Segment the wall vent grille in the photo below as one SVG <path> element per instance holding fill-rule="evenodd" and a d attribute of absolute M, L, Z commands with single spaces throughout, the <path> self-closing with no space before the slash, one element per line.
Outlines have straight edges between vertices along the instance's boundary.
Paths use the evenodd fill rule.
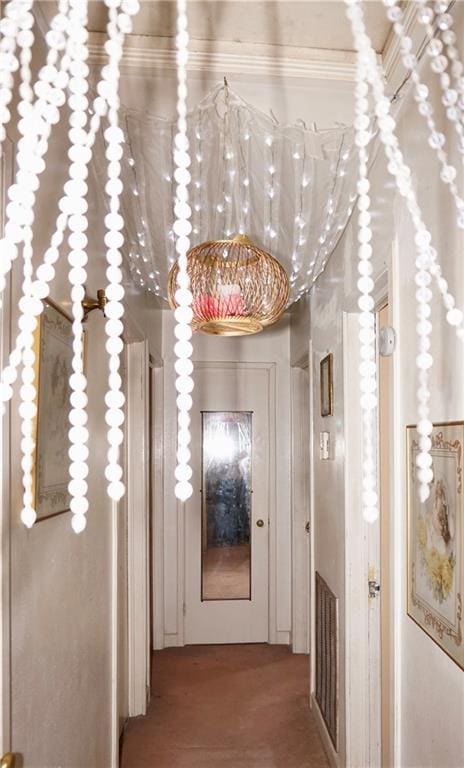
<path fill-rule="evenodd" d="M 316 700 L 330 736 L 336 750 L 338 750 L 338 673 L 339 661 L 338 638 L 338 599 L 330 589 L 320 574 L 316 571 L 316 657 L 315 661 L 316 673 Z"/>

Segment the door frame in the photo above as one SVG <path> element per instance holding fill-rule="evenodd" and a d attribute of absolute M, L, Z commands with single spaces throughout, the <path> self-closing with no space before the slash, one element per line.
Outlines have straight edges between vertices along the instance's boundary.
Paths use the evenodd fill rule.
<path fill-rule="evenodd" d="M 358 312 L 343 312 L 343 359 L 345 431 L 345 547 L 345 670 L 346 700 L 345 704 L 346 720 L 346 768 L 361 766 L 369 767 L 369 682 L 368 619 L 368 553 L 366 524 L 362 518 L 362 481 L 360 468 L 362 452 L 360 395 L 358 370 L 360 361 L 358 333 L 359 334 Z"/>
<path fill-rule="evenodd" d="M 360 512 L 362 505 L 362 476 L 359 468 L 362 454 L 360 426 L 361 416 L 358 368 L 360 360 L 358 334 L 358 312 L 343 312 L 345 444 L 345 533 L 346 539 L 345 602 L 346 764 L 347 768 L 362 765 L 371 768 L 381 766 L 381 728 L 380 723 L 382 700 L 380 631 L 380 611 L 377 602 L 373 614 L 368 595 L 369 566 L 374 566 L 378 578 L 380 550 L 380 524 L 369 525 L 363 521 Z M 394 504 L 394 498 L 400 498 L 402 491 L 401 473 L 395 461 L 394 446 L 401 446 L 399 347 L 398 342 L 393 358 L 390 386 L 390 468 L 390 544 L 388 557 L 390 606 L 390 677 L 388 681 L 390 700 L 395 705 L 390 712 L 390 737 L 389 752 L 393 759 L 393 766 L 400 766 L 400 648 L 401 614 L 403 602 L 401 584 L 401 555 L 403 544 L 403 529 L 400 506 Z M 396 240 L 392 242 L 390 262 L 376 280 L 374 295 L 376 311 L 388 300 L 392 325 L 398 327 L 398 308 L 394 299 L 398 294 L 398 245 Z M 380 446 L 378 411 L 374 416 L 376 423 L 377 445 Z"/>
<path fill-rule="evenodd" d="M 11 656 L 10 635 L 11 613 L 10 576 L 10 403 L 8 403 L 0 423 L 0 501 L 1 505 L 0 526 L 0 650 L 1 657 L 0 666 L 0 755 L 11 750 Z M 8 276 L 0 309 L 0 370 L 6 364 L 11 345 L 11 281 Z M 13 179 L 14 144 L 7 135 L 3 144 L 3 154 L 0 166 L 0 231 L 3 232 L 5 210 L 6 192 Z"/>
<path fill-rule="evenodd" d="M 240 628 L 235 636 L 221 630 L 224 626 L 221 622 L 217 623 L 212 620 L 211 630 L 214 634 L 214 623 L 218 629 L 218 635 L 213 639 L 203 629 L 203 639 L 199 639 L 196 628 L 203 626 L 198 613 L 194 613 L 193 606 L 208 619 L 208 615 L 222 613 L 225 623 L 227 618 L 241 612 L 241 617 L 232 622 L 230 629 L 233 634 L 235 627 L 239 628 L 243 619 L 247 625 L 250 618 L 243 618 L 249 611 L 252 616 L 259 616 L 260 631 L 257 638 L 250 626 L 250 634 L 245 642 L 271 642 L 271 575 L 275 571 L 272 560 L 272 553 L 276 539 L 272 540 L 271 528 L 274 516 L 271 509 L 276 506 L 275 494 L 276 474 L 275 440 L 274 435 L 275 426 L 272 422 L 270 404 L 273 400 L 270 373 L 272 369 L 268 364 L 233 362 L 228 361 L 224 363 L 197 363 L 195 367 L 199 378 L 203 372 L 206 381 L 217 375 L 225 383 L 234 375 L 249 375 L 246 391 L 250 390 L 255 400 L 254 405 L 247 402 L 247 396 L 243 395 L 245 401 L 230 408 L 229 403 L 223 407 L 225 411 L 238 409 L 253 412 L 253 435 L 258 434 L 259 424 L 266 425 L 267 440 L 262 442 L 263 448 L 261 455 L 266 464 L 268 482 L 261 482 L 259 491 L 257 476 L 253 475 L 254 490 L 252 508 L 251 531 L 256 521 L 257 511 L 255 503 L 260 498 L 263 503 L 262 516 L 265 522 L 264 534 L 252 535 L 251 556 L 251 578 L 254 585 L 253 573 L 261 573 L 262 586 L 256 592 L 256 586 L 260 583 L 258 577 L 251 593 L 257 598 L 252 601 L 244 600 L 209 601 L 198 603 L 190 580 L 190 590 L 186 586 L 193 572 L 186 570 L 196 561 L 195 548 L 188 547 L 194 525 L 190 529 L 185 520 L 197 505 L 190 507 L 186 505 L 182 515 L 184 530 L 184 597 L 186 609 L 183 615 L 184 635 L 184 643 L 221 642 L 242 642 Z M 217 401 L 210 409 L 210 398 L 204 399 L 199 395 L 202 404 L 196 403 L 197 413 L 215 411 L 224 406 L 219 389 Z M 201 455 L 201 431 L 196 428 L 200 426 L 200 419 L 191 434 L 198 440 L 199 459 Z M 253 557 L 260 549 L 267 561 L 258 569 Z M 194 486 L 201 486 L 200 477 L 197 477 Z M 258 607 L 259 602 L 265 611 L 266 617 Z M 235 401 L 235 387 L 231 398 Z M 198 449 L 194 441 L 192 450 Z M 201 461 L 197 466 L 201 474 Z M 260 417 L 255 413 L 259 407 Z M 198 574 L 201 580 L 201 567 Z M 188 601 L 192 600 L 192 609 Z M 259 385 L 255 377 L 259 377 Z M 266 545 L 262 540 L 266 537 Z M 220 640 L 219 636 L 227 639 Z"/>
<path fill-rule="evenodd" d="M 305 354 L 298 362 L 291 367 L 292 428 L 292 444 L 291 448 L 292 464 L 292 638 L 292 649 L 294 653 L 310 653 L 311 611 L 311 510 L 310 463 L 311 406 L 310 387 L 309 354 Z M 300 466 L 302 460 L 307 459 L 307 499 L 303 500 L 295 479 L 296 467 Z M 302 422 L 302 413 L 305 406 L 308 410 L 307 415 L 307 435 L 302 434 L 298 427 Z M 305 520 L 310 524 L 309 532 L 305 532 Z M 301 515 L 301 509 L 305 503 L 304 516 Z"/>
<path fill-rule="evenodd" d="M 156 547 L 157 555 L 163 554 L 163 592 L 155 591 L 155 602 L 160 606 L 157 614 L 155 606 L 155 637 L 159 647 L 183 646 L 185 641 L 185 543 L 184 504 L 174 497 L 174 475 L 176 452 L 177 419 L 172 417 L 176 410 L 176 392 L 174 386 L 174 373 L 171 361 L 165 362 L 163 403 L 165 416 L 164 425 L 164 489 L 163 508 L 156 514 L 153 534 L 156 542 L 163 542 Z M 277 493 L 277 456 L 276 435 L 277 431 L 276 396 L 278 374 L 276 362 L 194 361 L 195 368 L 252 370 L 263 369 L 269 373 L 269 437 L 270 441 L 269 470 L 270 481 L 269 496 L 269 644 L 289 644 L 289 632 L 277 627 Z M 178 563 L 173 563 L 166 555 L 166 551 L 175 551 Z M 175 600 L 170 599 L 175 592 Z M 154 396 L 161 397 L 159 392 Z"/>
<path fill-rule="evenodd" d="M 150 592 L 149 521 L 150 504 L 149 493 L 149 427 L 148 378 L 150 373 L 148 343 L 145 339 L 127 344 L 127 429 L 126 448 L 127 452 L 128 574 L 128 708 L 130 717 L 146 714 L 150 688 Z"/>

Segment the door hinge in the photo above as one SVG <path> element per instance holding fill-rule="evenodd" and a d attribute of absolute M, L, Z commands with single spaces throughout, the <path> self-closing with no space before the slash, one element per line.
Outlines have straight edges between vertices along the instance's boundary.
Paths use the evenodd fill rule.
<path fill-rule="evenodd" d="M 183 606 L 183 615 L 185 618 L 187 611 L 186 604 L 184 601 Z"/>
<path fill-rule="evenodd" d="M 305 525 L 305 531 L 308 533 L 310 533 L 310 523 L 308 520 Z"/>
<path fill-rule="evenodd" d="M 376 580 L 371 578 L 368 582 L 369 598 L 376 598 L 380 593 L 380 583 Z"/>

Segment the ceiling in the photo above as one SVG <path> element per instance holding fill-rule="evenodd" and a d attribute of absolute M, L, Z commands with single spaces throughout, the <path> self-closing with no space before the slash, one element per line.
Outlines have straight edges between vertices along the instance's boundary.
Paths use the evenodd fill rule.
<path fill-rule="evenodd" d="M 332 0 L 189 0 L 188 5 L 190 35 L 193 40 L 234 42 L 345 51 L 353 51 L 352 35 L 346 17 L 344 1 Z M 148 37 L 172 37 L 175 29 L 176 11 L 176 0 L 141 0 L 141 8 L 133 23 L 133 34 Z M 364 4 L 367 26 L 377 53 L 382 53 L 388 35 L 390 26 L 381 0 L 370 0 Z M 102 0 L 89 0 L 89 30 L 93 32 L 104 32 L 106 24 L 106 7 Z M 46 2 L 42 4 L 45 16 L 52 17 L 54 3 Z"/>

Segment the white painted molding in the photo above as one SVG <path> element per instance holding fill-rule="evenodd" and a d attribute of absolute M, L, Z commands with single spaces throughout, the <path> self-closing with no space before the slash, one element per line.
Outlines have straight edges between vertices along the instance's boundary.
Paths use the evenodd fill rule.
<path fill-rule="evenodd" d="M 269 644 L 286 645 L 291 645 L 291 632 L 283 630 L 276 630 L 275 632 L 274 639 Z"/>
<path fill-rule="evenodd" d="M 390 592 L 392 604 L 391 653 L 392 651 L 390 691 L 392 705 L 391 720 L 391 733 L 392 739 L 391 752 L 394 768 L 400 768 L 402 763 L 402 736 L 403 728 L 402 705 L 402 640 L 403 624 L 406 611 L 405 566 L 404 562 L 405 502 L 392 504 L 391 543 L 391 569 Z M 392 379 L 391 446 L 390 460 L 391 474 L 390 500 L 404 500 L 406 496 L 406 481 L 404 472 L 406 447 L 404 437 L 404 425 L 402 409 L 403 385 L 403 371 L 401 367 L 401 334 L 398 334 L 396 350 L 393 356 Z M 391 322 L 395 328 L 400 328 L 400 277 L 401 273 L 398 237 L 392 243 L 389 298 Z"/>
<path fill-rule="evenodd" d="M 160 649 L 165 647 L 164 627 L 164 529 L 163 520 L 164 512 L 163 508 L 164 502 L 164 368 L 152 366 L 150 361 L 152 412 L 152 446 L 151 450 L 152 458 L 152 543 L 152 575 L 153 605 L 153 649 Z"/>
<path fill-rule="evenodd" d="M 347 768 L 366 768 L 371 765 L 369 761 L 369 659 L 368 636 L 367 557 L 366 525 L 360 513 L 361 505 L 361 479 L 359 469 L 362 458 L 362 444 L 359 426 L 361 418 L 358 369 L 359 361 L 359 344 L 358 340 L 359 322 L 357 313 L 344 313 L 343 314 L 343 381 L 345 424 L 345 465 L 344 469 L 345 495 L 345 648 L 340 650 L 345 656 L 345 763 Z"/>
<path fill-rule="evenodd" d="M 128 571 L 128 674 L 129 716 L 141 715 L 146 713 L 150 663 L 150 644 L 149 549 L 148 531 L 149 527 L 148 436 L 148 346 L 146 341 L 130 344 L 127 348 L 127 455 Z"/>
<path fill-rule="evenodd" d="M 336 751 L 327 729 L 314 694 L 311 694 L 310 701 L 311 710 L 321 737 L 324 749 L 330 764 L 331 768 L 341 768 L 341 763 L 339 754 Z M 361 768 L 361 766 L 356 767 Z"/>
<path fill-rule="evenodd" d="M 398 87 L 400 87 L 407 73 L 402 62 L 400 47 L 400 39 L 396 34 L 392 28 L 387 39 L 382 56 L 383 69 L 386 80 L 391 94 L 395 92 Z M 405 34 L 411 37 L 413 44 L 413 51 L 415 55 L 419 55 L 423 47 L 426 37 L 425 28 L 419 23 L 417 15 L 419 7 L 417 3 L 408 0 L 403 10 Z"/>
<path fill-rule="evenodd" d="M 111 507 L 111 768 L 118 768 L 119 764 L 119 688 L 120 684 L 119 675 L 119 623 L 120 619 L 118 586 L 119 564 L 119 548 L 118 525 L 119 510 L 117 501 L 111 500 Z"/>
<path fill-rule="evenodd" d="M 291 371 L 291 408 L 292 430 L 291 448 L 292 454 L 292 620 L 292 649 L 294 653 L 310 653 L 310 533 L 305 531 L 305 523 L 310 521 L 309 451 L 310 435 L 310 407 L 309 372 L 302 367 L 292 366 Z M 305 359 L 306 365 L 308 360 L 307 354 Z"/>
<path fill-rule="evenodd" d="M 309 453 L 310 459 L 309 468 L 310 514 L 310 644 L 309 697 L 310 701 L 315 692 L 316 684 L 316 668 L 315 661 L 316 657 L 315 600 L 315 495 L 314 491 L 315 483 L 315 453 L 316 449 L 315 420 L 315 400 L 317 389 L 315 382 L 314 357 L 312 339 L 309 339 L 309 383 L 310 399 L 309 428 L 310 436 Z"/>
<path fill-rule="evenodd" d="M 0 670 L 0 755 L 11 750 L 11 657 L 10 639 L 11 609 L 10 586 L 10 423 L 10 404 L 8 404 L 5 413 L 0 423 L 0 599 L 0 651 L 1 655 Z M 6 195 L 7 189 L 12 182 L 13 174 L 14 145 L 7 136 L 3 146 L 3 157 L 0 166 L 0 233 L 3 233 Z M 0 307 L 0 364 L 2 368 L 6 363 L 10 348 L 11 314 L 11 278 L 7 277 L 3 303 Z"/>
<path fill-rule="evenodd" d="M 350 51 L 232 42 L 190 40 L 188 71 L 213 74 L 269 77 L 332 81 L 353 82 L 355 78 L 355 53 Z M 143 74 L 164 73 L 168 70 L 176 70 L 176 56 L 171 38 L 130 35 L 126 41 L 121 64 L 122 70 L 128 69 Z M 94 32 L 89 34 L 89 61 L 94 64 L 103 64 L 107 58 L 104 50 L 105 34 Z"/>

